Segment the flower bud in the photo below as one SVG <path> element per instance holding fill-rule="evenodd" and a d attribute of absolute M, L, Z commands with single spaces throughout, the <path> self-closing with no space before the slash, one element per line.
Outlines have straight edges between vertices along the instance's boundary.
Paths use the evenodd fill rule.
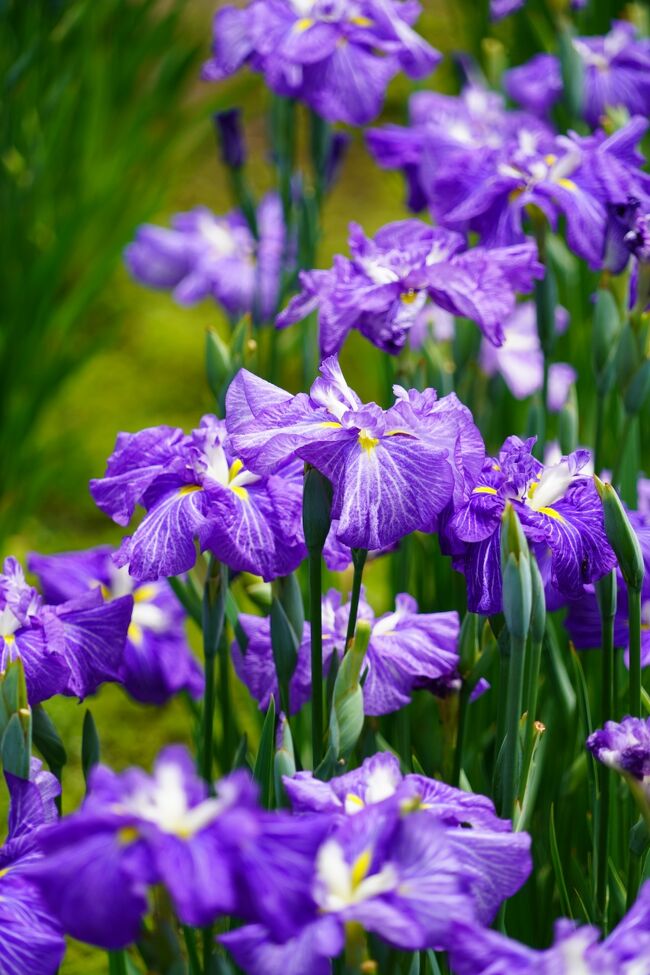
<path fill-rule="evenodd" d="M 357 624 L 354 641 L 343 657 L 335 682 L 330 721 L 330 732 L 331 744 L 338 758 L 347 757 L 354 747 L 362 731 L 364 718 L 363 693 L 360 681 L 361 673 L 370 638 L 371 628 L 368 621 L 360 620 Z"/>
<path fill-rule="evenodd" d="M 532 603 L 532 587 L 529 548 L 517 515 L 512 505 L 507 503 L 502 517 L 501 534 L 501 561 L 503 585 L 503 611 L 510 636 L 526 639 L 530 627 Z"/>
<path fill-rule="evenodd" d="M 645 570 L 640 543 L 617 493 L 611 484 L 602 481 L 594 474 L 594 480 L 596 488 L 603 504 L 605 530 L 608 539 L 614 551 L 626 584 L 631 588 L 637 591 L 641 590 Z"/>
<path fill-rule="evenodd" d="M 303 527 L 306 545 L 309 553 L 320 552 L 323 548 L 330 528 L 331 518 L 330 513 L 331 509 L 332 487 L 328 479 L 316 469 L 307 464 L 304 481 L 303 506 Z"/>
<path fill-rule="evenodd" d="M 543 640 L 546 626 L 546 605 L 544 585 L 539 567 L 535 558 L 531 555 L 530 562 L 531 590 L 532 594 L 530 625 L 530 631 L 531 641 L 535 644 L 541 644 Z"/>
<path fill-rule="evenodd" d="M 221 152 L 221 159 L 225 166 L 235 169 L 241 168 L 245 164 L 246 158 L 246 152 L 241 123 L 241 112 L 237 109 L 231 109 L 215 113 L 214 121 L 217 137 Z"/>

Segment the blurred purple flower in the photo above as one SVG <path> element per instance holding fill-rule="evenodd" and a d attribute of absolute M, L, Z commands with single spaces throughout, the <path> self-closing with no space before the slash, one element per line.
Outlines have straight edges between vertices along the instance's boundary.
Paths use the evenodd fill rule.
<path fill-rule="evenodd" d="M 605 940 L 600 942 L 600 932 L 592 926 L 578 927 L 575 922 L 563 919 L 556 923 L 554 944 L 545 950 L 532 949 L 501 934 L 476 925 L 457 924 L 451 952 L 451 969 L 454 975 L 499 975 L 512 972 L 518 975 L 584 975 L 637 975 L 650 967 L 650 884 L 646 883 L 642 888 L 634 905 Z"/>
<path fill-rule="evenodd" d="M 525 109 L 543 118 L 561 97 L 564 89 L 559 59 L 551 54 L 542 53 L 534 56 L 528 62 L 503 73 L 503 84 L 506 94 Z"/>
<path fill-rule="evenodd" d="M 349 244 L 352 260 L 337 255 L 332 270 L 302 272 L 300 278 L 302 290 L 279 316 L 276 325 L 281 328 L 296 323 L 318 308 L 322 356 L 339 352 L 349 332 L 355 327 L 377 347 L 393 354 L 399 353 L 424 306 L 430 301 L 446 311 L 473 319 L 492 342 L 498 345 L 503 341 L 502 321 L 515 310 L 515 292 L 532 290 L 535 279 L 543 276 L 543 267 L 538 263 L 536 244 L 527 241 L 515 247 L 488 249 L 480 247 L 468 249 L 462 235 L 415 220 L 405 220 L 386 225 L 371 240 L 356 223 L 350 225 Z"/>
<path fill-rule="evenodd" d="M 119 681 L 119 670 L 122 665 L 126 636 L 133 603 L 129 595 L 107 604 L 99 591 L 87 592 L 53 606 L 46 605 L 35 589 L 27 584 L 21 567 L 15 558 L 7 558 L 0 576 L 0 671 L 4 670 L 9 661 L 20 658 L 23 664 L 29 701 L 33 706 L 57 694 L 85 697 L 95 692 L 102 681 Z"/>
<path fill-rule="evenodd" d="M 421 12 L 418 3 L 398 3 L 393 0 L 253 0 L 243 9 L 225 5 L 215 16 L 212 58 L 204 65 L 203 78 L 210 81 L 220 81 L 236 72 L 245 64 L 264 75 L 267 85 L 277 94 L 303 101 L 327 120 L 363 126 L 380 112 L 389 80 L 402 69 L 413 78 L 425 78 L 435 67 L 442 56 L 411 28 Z"/>
<path fill-rule="evenodd" d="M 363 683 L 364 713 L 371 715 L 387 714 L 398 710 L 409 702 L 413 691 L 421 681 L 432 681 L 455 673 L 458 661 L 459 618 L 456 612 L 421 614 L 414 599 L 405 593 L 397 596 L 395 610 L 377 618 L 362 593 L 357 618 L 367 620 L 372 626 L 368 649 L 364 663 L 368 673 Z M 243 614 L 239 619 L 247 641 L 244 647 L 233 643 L 232 652 L 236 672 L 263 710 L 267 710 L 271 695 L 280 703 L 272 649 L 269 619 Z M 323 669 L 326 676 L 334 653 L 342 658 L 345 648 L 350 602 L 343 604 L 341 594 L 332 588 L 322 601 L 323 639 Z M 290 703 L 292 712 L 299 710 L 311 696 L 310 625 L 305 623 L 298 654 L 297 666 L 290 685 Z"/>
<path fill-rule="evenodd" d="M 607 721 L 602 729 L 595 730 L 587 740 L 587 748 L 600 762 L 617 771 L 631 776 L 640 782 L 650 797 L 650 719 L 645 719 L 626 716 L 621 722 Z"/>
<path fill-rule="evenodd" d="M 285 242 L 285 231 L 280 200 L 275 194 L 269 194 L 261 201 L 257 213 L 258 241 L 254 238 L 243 215 L 236 211 L 219 218 L 203 206 L 173 217 L 171 230 L 146 223 L 138 229 L 135 239 L 125 250 L 125 260 L 133 278 L 150 287 L 171 291 L 178 304 L 190 305 L 210 296 L 233 317 L 255 312 L 264 320 L 273 316 L 277 306 L 282 258 Z"/>
<path fill-rule="evenodd" d="M 45 856 L 29 871 L 53 915 L 69 935 L 108 949 L 122 948 L 138 938 L 142 918 L 147 910 L 147 887 L 162 883 L 169 891 L 181 921 L 197 927 L 211 922 L 220 913 L 232 913 L 238 902 L 231 850 L 232 842 L 246 833 L 247 821 L 258 815 L 255 788 L 245 772 L 237 772 L 218 783 L 216 797 L 209 797 L 207 787 L 196 775 L 193 760 L 185 749 L 174 745 L 161 752 L 151 777 L 135 767 L 119 775 L 100 765 L 91 772 L 88 794 L 80 810 L 39 834 L 39 846 Z"/>
<path fill-rule="evenodd" d="M 119 673 L 119 680 L 136 700 L 146 703 L 162 704 L 179 691 L 186 691 L 195 698 L 202 696 L 204 683 L 201 667 L 188 646 L 184 630 L 185 616 L 173 592 L 165 582 L 149 583 L 138 586 L 125 569 L 118 569 L 113 562 L 113 550 L 107 545 L 83 551 L 63 553 L 48 556 L 32 553 L 28 560 L 29 569 L 38 576 L 45 598 L 51 603 L 58 603 L 98 588 L 107 601 L 126 595 L 133 597 L 133 607 Z"/>
<path fill-rule="evenodd" d="M 293 571 L 305 555 L 301 521 L 302 471 L 300 463 L 285 462 L 277 473 L 263 477 L 246 469 L 228 441 L 224 422 L 207 415 L 190 435 L 167 427 L 150 428 L 134 434 L 118 434 L 115 451 L 108 460 L 105 477 L 91 481 L 91 492 L 98 506 L 119 524 L 127 525 L 138 503 L 144 507 L 147 513 L 132 536 L 125 539 L 115 561 L 128 567 L 130 575 L 141 581 L 153 581 L 185 572 L 193 567 L 196 557 L 195 538 L 202 549 L 212 551 L 218 559 L 237 571 L 249 571 L 268 580 Z"/>

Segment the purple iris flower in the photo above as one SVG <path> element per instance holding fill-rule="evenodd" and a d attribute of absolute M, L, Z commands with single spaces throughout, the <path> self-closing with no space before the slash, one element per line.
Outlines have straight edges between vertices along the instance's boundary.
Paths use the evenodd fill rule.
<path fill-rule="evenodd" d="M 418 220 L 405 220 L 386 225 L 370 240 L 357 224 L 351 224 L 349 242 L 351 260 L 337 255 L 332 270 L 302 272 L 300 278 L 302 290 L 276 320 L 280 329 L 301 320 L 315 309 L 319 310 L 320 344 L 322 356 L 338 353 L 350 331 L 355 327 L 376 346 L 393 354 L 399 353 L 422 308 L 430 301 L 449 312 L 474 319 L 489 339 L 497 345 L 503 341 L 502 321 L 515 309 L 515 291 L 532 291 L 535 279 L 543 276 L 543 267 L 538 263 L 536 246 L 531 240 L 515 247 L 489 249 L 477 247 L 468 250 L 462 235 L 442 228 L 434 228 Z"/>
<path fill-rule="evenodd" d="M 472 891 L 478 915 L 483 923 L 490 923 L 503 899 L 513 895 L 523 884 L 531 873 L 530 838 L 527 833 L 513 833 L 510 822 L 497 817 L 493 804 L 487 797 L 472 794 L 420 775 L 402 775 L 397 757 L 389 753 L 379 753 L 364 761 L 360 768 L 326 782 L 314 778 L 311 772 L 300 772 L 292 777 L 284 777 L 283 782 L 295 813 L 329 813 L 340 817 L 355 815 L 366 808 L 394 798 L 404 815 L 413 810 L 421 810 L 442 823 L 447 831 L 448 839 L 461 861 L 465 861 Z"/>
<path fill-rule="evenodd" d="M 455 612 L 420 614 L 415 599 L 404 593 L 397 596 L 395 610 L 377 618 L 362 594 L 359 604 L 358 618 L 366 620 L 372 625 L 370 640 L 364 664 L 367 674 L 363 685 L 365 714 L 378 715 L 394 712 L 409 703 L 412 691 L 422 683 L 444 678 L 456 673 L 458 654 L 459 617 Z M 232 651 L 235 670 L 263 710 L 267 710 L 271 695 L 280 703 L 272 649 L 269 619 L 243 614 L 239 619 L 247 641 L 244 647 L 233 644 Z M 341 594 L 332 588 L 322 601 L 324 674 L 327 674 L 334 652 L 342 659 L 351 604 L 342 604 Z M 290 686 L 290 703 L 292 712 L 299 710 L 311 696 L 310 629 L 306 622 L 298 652 L 298 662 Z"/>
<path fill-rule="evenodd" d="M 528 62 L 504 72 L 503 79 L 504 90 L 511 99 L 533 114 L 544 117 L 562 96 L 564 88 L 559 59 L 551 54 L 542 53 L 534 56 Z"/>
<path fill-rule="evenodd" d="M 237 961 L 251 975 L 312 972 L 322 975 L 329 971 L 328 958 L 339 955 L 344 943 L 344 926 L 351 921 L 376 934 L 389 944 L 406 950 L 445 946 L 453 918 L 471 919 L 474 912 L 471 890 L 472 871 L 449 841 L 449 833 L 436 818 L 418 810 L 403 816 L 397 802 L 389 800 L 363 809 L 356 815 L 339 820 L 319 845 L 309 872 L 302 873 L 302 922 L 289 938 L 276 935 L 270 923 L 274 917 L 220 936 Z M 275 891 L 271 913 L 277 915 L 287 909 Z M 295 869 L 287 872 L 294 883 Z M 302 816 L 294 818 L 300 824 Z"/>
<path fill-rule="evenodd" d="M 147 910 L 147 888 L 161 883 L 168 889 L 181 922 L 202 927 L 221 913 L 233 913 L 238 897 L 232 863 L 231 844 L 246 834 L 248 821 L 257 815 L 255 788 L 246 773 L 237 772 L 218 783 L 216 797 L 209 796 L 207 786 L 197 777 L 191 756 L 183 747 L 171 746 L 159 754 L 152 777 L 137 769 L 130 769 L 119 775 L 100 765 L 91 772 L 89 792 L 80 810 L 39 834 L 39 844 L 44 856 L 30 871 L 53 915 L 69 935 L 111 950 L 125 946 L 138 938 L 142 919 Z"/>
<path fill-rule="evenodd" d="M 348 546 L 370 550 L 383 549 L 415 530 L 430 530 L 437 516 L 471 471 L 480 466 L 484 452 L 481 438 L 469 412 L 454 396 L 437 400 L 433 389 L 424 394 L 413 392 L 419 403 L 416 409 L 402 390 L 394 406 L 385 412 L 376 403 L 364 404 L 345 381 L 336 357 L 330 357 L 321 364 L 321 376 L 312 386 L 309 396 L 300 392 L 295 397 L 242 369 L 233 380 L 227 395 L 227 424 L 235 451 L 251 469 L 265 475 L 294 455 L 315 467 L 333 483 L 332 519 L 338 520 L 338 539 Z M 465 457 L 460 455 L 460 443 L 472 444 Z"/>
<path fill-rule="evenodd" d="M 271 318 L 276 311 L 285 234 L 280 199 L 274 194 L 269 194 L 261 201 L 257 214 L 258 240 L 254 238 L 243 215 L 238 210 L 219 218 L 204 206 L 173 217 L 171 230 L 146 223 L 138 229 L 135 239 L 125 250 L 125 261 L 134 279 L 150 287 L 171 291 L 178 304 L 190 305 L 207 297 L 213 298 L 233 317 L 255 312 L 262 320 Z"/>
<path fill-rule="evenodd" d="M 125 539 L 115 561 L 128 566 L 129 574 L 140 581 L 153 581 L 185 572 L 193 566 L 196 558 L 195 540 L 234 570 L 251 572 L 268 580 L 293 571 L 305 555 L 301 521 L 302 489 L 302 466 L 296 462 L 286 462 L 271 476 L 261 476 L 246 469 L 228 441 L 224 422 L 206 415 L 197 429 L 187 436 L 179 429 L 155 427 L 132 434 L 119 434 L 104 477 L 90 482 L 91 493 L 99 507 L 119 524 L 127 525 L 137 503 L 143 506 L 147 513 L 131 537 Z"/>
<path fill-rule="evenodd" d="M 559 136 L 542 151 L 530 144 L 492 153 L 465 152 L 464 159 L 456 152 L 451 159 L 441 159 L 439 167 L 433 172 L 427 192 L 432 211 L 439 222 L 451 227 L 479 232 L 485 246 L 500 247 L 526 241 L 523 222 L 528 208 L 533 206 L 544 213 L 553 228 L 561 216 L 565 216 L 567 241 L 571 249 L 594 269 L 602 267 L 604 260 L 609 206 L 633 196 L 644 200 L 650 193 L 650 178 L 640 170 L 644 158 L 634 149 L 648 127 L 647 119 L 636 116 L 612 136 L 600 131 L 589 137 Z M 449 184 L 455 179 L 456 193 L 449 193 Z"/>
<path fill-rule="evenodd" d="M 33 706 L 57 694 L 73 695 L 82 698 L 94 693 L 103 681 L 118 681 L 133 602 L 129 595 L 107 604 L 99 591 L 87 592 L 53 606 L 46 605 L 35 589 L 26 582 L 23 571 L 16 559 L 7 558 L 0 576 L 0 672 L 9 661 L 20 658 L 23 663 L 29 701 Z"/>
<path fill-rule="evenodd" d="M 564 620 L 564 624 L 574 645 L 579 649 L 599 648 L 602 644 L 602 632 L 601 619 L 594 588 L 588 585 L 579 599 L 568 601 L 568 611 Z M 646 571 L 643 582 L 641 612 L 642 621 L 641 638 L 641 660 L 643 668 L 650 665 L 650 514 L 632 511 L 627 514 L 639 541 Z M 625 661 L 629 662 L 628 644 L 629 639 L 628 601 L 627 590 L 620 569 L 617 565 L 617 610 L 614 622 L 614 646 L 625 648 Z M 639 484 L 642 489 L 644 482 L 640 479 Z"/>
<path fill-rule="evenodd" d="M 118 569 L 113 560 L 113 550 L 108 546 L 100 546 L 89 550 L 63 553 L 48 556 L 32 553 L 28 560 L 29 569 L 38 576 L 43 593 L 49 603 L 60 603 L 98 588 L 107 601 L 127 595 L 133 598 L 133 608 L 119 671 L 119 679 L 131 696 L 144 703 L 163 704 L 174 694 L 184 690 L 197 699 L 203 694 L 204 682 L 201 667 L 189 648 L 184 631 L 185 616 L 174 594 L 166 582 L 136 584 L 125 568 Z"/>
<path fill-rule="evenodd" d="M 608 937 L 601 942 L 599 930 L 590 926 L 578 927 L 574 922 L 564 919 L 556 923 L 554 944 L 544 951 L 532 949 L 501 934 L 475 925 L 458 924 L 450 954 L 452 975 L 498 975 L 515 972 L 519 975 L 599 975 L 635 975 L 650 969 L 650 884 L 646 883 L 642 888 L 634 905 Z"/>
<path fill-rule="evenodd" d="M 497 459 L 487 460 L 468 500 L 453 510 L 442 536 L 447 551 L 454 556 L 456 567 L 466 575 L 469 610 L 488 615 L 501 611 L 500 525 L 506 502 L 510 502 L 518 515 L 525 533 L 551 586 L 566 598 L 579 598 L 585 585 L 598 580 L 615 566 L 615 557 L 605 535 L 602 507 L 592 479 L 581 473 L 590 458 L 589 451 L 579 450 L 561 459 L 559 463 L 546 467 L 531 455 L 535 437 L 524 441 L 512 436 L 505 441 Z"/>
<path fill-rule="evenodd" d="M 646 793 L 650 796 L 650 719 L 645 719 L 626 716 L 621 722 L 607 721 L 602 729 L 595 730 L 587 740 L 587 747 L 597 760 L 623 774 L 629 775 L 640 783 Z"/>
<path fill-rule="evenodd" d="M 409 126 L 405 127 L 392 124 L 369 130 L 366 135 L 367 146 L 381 168 L 402 170 L 408 186 L 408 206 L 416 213 L 435 201 L 439 195 L 449 210 L 461 202 L 473 180 L 483 178 L 487 161 L 499 158 L 505 152 L 544 153 L 552 150 L 555 136 L 553 130 L 536 116 L 524 112 L 507 110 L 502 96 L 472 82 L 456 97 L 429 91 L 418 91 L 409 98 Z"/>
<path fill-rule="evenodd" d="M 583 69 L 583 116 L 592 127 L 599 125 L 609 109 L 624 108 L 631 114 L 647 115 L 650 101 L 650 39 L 640 38 L 633 24 L 623 21 L 614 21 L 610 32 L 604 36 L 575 37 L 572 43 Z M 524 65 L 510 70 L 504 74 L 504 86 L 508 95 L 528 110 L 544 115 L 561 96 L 563 88 L 559 58 L 545 54 L 536 56 Z"/>
<path fill-rule="evenodd" d="M 482 370 L 489 376 L 500 374 L 513 395 L 520 400 L 541 390 L 543 383 L 543 356 L 537 328 L 535 305 L 529 301 L 517 305 L 511 316 L 503 323 L 504 341 L 500 347 L 496 347 L 484 339 L 481 345 L 479 360 Z M 571 386 L 578 376 L 572 367 L 564 363 L 552 363 L 549 369 L 548 399 L 547 406 L 551 412 L 559 412 L 565 405 Z M 568 312 L 558 305 L 555 316 L 557 334 L 562 334 L 568 326 Z"/>
<path fill-rule="evenodd" d="M 31 759 L 30 781 L 5 773 L 10 798 L 8 835 L 4 845 L 0 847 L 0 970 L 7 975 L 53 975 L 57 972 L 65 951 L 63 933 L 55 917 L 50 913 L 37 888 L 30 877 L 30 866 L 39 861 L 38 836 L 41 829 L 56 820 L 57 814 L 55 799 L 60 792 L 60 785 L 54 776 L 42 770 L 40 761 Z"/>
<path fill-rule="evenodd" d="M 389 80 L 402 69 L 414 79 L 429 75 L 442 56 L 411 28 L 421 12 L 418 3 L 399 3 L 394 0 L 253 0 L 243 9 L 225 5 L 215 16 L 212 58 L 204 65 L 203 76 L 208 81 L 219 81 L 237 71 L 245 64 L 264 75 L 268 86 L 277 94 L 301 100 L 330 122 L 341 121 L 354 125 L 364 125 L 380 113 Z"/>
<path fill-rule="evenodd" d="M 525 6 L 526 0 L 490 0 L 490 16 L 493 21 L 498 21 L 516 12 Z M 584 8 L 589 0 L 571 0 L 570 5 L 572 9 L 577 10 Z"/>

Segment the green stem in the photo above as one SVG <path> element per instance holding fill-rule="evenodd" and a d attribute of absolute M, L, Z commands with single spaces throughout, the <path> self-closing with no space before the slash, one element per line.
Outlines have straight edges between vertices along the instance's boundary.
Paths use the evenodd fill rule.
<path fill-rule="evenodd" d="M 194 929 L 186 925 L 183 925 L 183 932 L 188 958 L 190 975 L 201 975 L 202 969 L 196 943 L 196 937 Z"/>
<path fill-rule="evenodd" d="M 594 470 L 596 474 L 600 474 L 603 464 L 602 452 L 603 452 L 602 444 L 604 429 L 604 422 L 606 398 L 606 394 L 598 388 L 597 392 L 594 443 Z"/>
<path fill-rule="evenodd" d="M 214 654 L 205 654 L 205 691 L 203 704 L 202 725 L 202 737 L 201 774 L 206 783 L 211 784 L 212 780 L 215 692 L 215 684 L 216 658 Z"/>
<path fill-rule="evenodd" d="M 526 639 L 519 636 L 511 635 L 511 648 L 505 724 L 505 740 L 503 765 L 502 816 L 513 819 L 517 791 L 516 776 L 517 759 L 519 740 L 519 725 L 521 714 L 523 691 L 523 679 L 525 660 Z"/>
<path fill-rule="evenodd" d="M 527 661 L 528 673 L 528 688 L 527 711 L 524 744 L 524 760 L 522 770 L 522 789 L 520 793 L 523 799 L 523 790 L 528 774 L 533 749 L 538 697 L 539 679 L 543 641 L 531 639 L 529 657 Z"/>
<path fill-rule="evenodd" d="M 321 603 L 322 583 L 322 549 L 311 549 L 308 557 L 309 569 L 309 594 L 311 658 L 312 704 L 312 739 L 313 767 L 317 768 L 322 759 L 324 729 L 323 724 L 323 673 L 322 650 L 322 607 Z"/>
<path fill-rule="evenodd" d="M 630 851 L 629 855 L 627 888 L 626 909 L 630 910 L 636 899 L 640 882 L 641 870 L 641 859 L 634 852 Z"/>
<path fill-rule="evenodd" d="M 641 717 L 641 707 L 641 591 L 628 586 L 629 654 L 629 714 L 636 717 Z"/>
<path fill-rule="evenodd" d="M 229 653 L 227 641 L 222 633 L 219 650 L 219 703 L 221 715 L 222 729 L 221 773 L 225 774 L 231 770 L 231 760 L 233 735 L 232 730 L 231 699 L 229 683 L 230 676 Z"/>
<path fill-rule="evenodd" d="M 596 900 L 601 928 L 607 934 L 608 892 L 609 854 L 609 833 L 610 829 L 609 818 L 611 772 L 607 766 L 599 763 L 599 777 L 600 781 L 596 859 L 597 868 L 596 879 Z M 603 606 L 601 610 L 602 630 L 602 651 L 601 726 L 614 717 L 614 700 L 613 689 L 614 667 L 614 615 Z"/>
<path fill-rule="evenodd" d="M 354 569 L 353 574 L 353 582 L 350 601 L 350 611 L 346 635 L 346 649 L 349 647 L 353 639 L 356 626 L 363 572 L 368 552 L 364 549 L 352 549 L 352 556 Z"/>
<path fill-rule="evenodd" d="M 109 975 L 128 975 L 126 960 L 126 956 L 124 951 L 108 951 L 109 969 Z"/>
<path fill-rule="evenodd" d="M 460 782 L 460 777 L 462 766 L 462 760 L 466 727 L 468 706 L 471 692 L 466 681 L 464 681 L 459 696 L 459 703 L 456 746 L 454 754 L 454 760 L 451 783 L 453 787 L 458 787 Z"/>

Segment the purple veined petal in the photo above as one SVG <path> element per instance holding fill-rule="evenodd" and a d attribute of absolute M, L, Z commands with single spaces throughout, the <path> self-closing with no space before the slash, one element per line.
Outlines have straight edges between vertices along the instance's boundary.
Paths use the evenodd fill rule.
<path fill-rule="evenodd" d="M 469 546 L 464 558 L 464 570 L 466 578 L 469 611 L 487 615 L 491 615 L 500 612 L 502 607 L 500 546 L 498 531 L 483 540 Z"/>
<path fill-rule="evenodd" d="M 534 114 L 545 116 L 561 97 L 563 88 L 559 59 L 552 54 L 537 54 L 524 64 L 504 72 L 503 80 L 504 88 L 509 97 Z"/>
<path fill-rule="evenodd" d="M 330 271 L 313 270 L 315 271 L 301 271 L 299 277 L 300 284 L 302 289 L 299 293 L 291 298 L 289 304 L 278 316 L 276 320 L 276 327 L 282 329 L 303 320 L 308 315 L 318 307 L 323 295 L 328 292 L 332 276 Z"/>
<path fill-rule="evenodd" d="M 469 879 L 477 916 L 485 924 L 491 923 L 503 901 L 517 892 L 527 880 L 532 870 L 532 859 L 530 853 L 531 839 L 527 833 L 498 832 L 479 829 L 456 829 L 449 830 L 447 838 L 463 865 L 464 876 Z"/>
<path fill-rule="evenodd" d="M 126 642 L 119 674 L 119 680 L 134 699 L 143 703 L 162 705 L 172 696 L 184 690 L 194 698 L 202 697 L 204 689 L 204 676 L 200 665 L 188 647 L 181 626 L 180 631 L 168 634 L 160 634 L 145 630 L 139 634 L 131 634 Z"/>
<path fill-rule="evenodd" d="M 566 218 L 567 243 L 573 251 L 587 261 L 593 269 L 601 266 L 605 251 L 606 212 L 602 203 L 591 195 L 585 192 L 572 180 L 567 180 L 562 184 L 557 183 L 547 186 L 538 188 L 538 193 L 549 198 L 561 208 Z"/>
<path fill-rule="evenodd" d="M 326 917 L 317 920 L 306 926 L 293 937 L 284 942 L 275 942 L 263 925 L 248 925 L 220 936 L 219 941 L 227 947 L 238 965 L 251 975 L 303 975 L 308 972 L 312 975 L 329 975 L 331 968 L 331 959 L 341 953 L 344 943 L 343 926 L 334 918 Z"/>
<path fill-rule="evenodd" d="M 32 706 L 66 691 L 70 677 L 70 670 L 64 654 L 63 643 L 63 632 L 60 624 L 47 613 L 39 624 L 31 628 L 23 628 L 16 631 L 11 637 L 0 638 L 0 671 L 5 669 L 8 662 L 19 657 L 23 664 L 29 702 Z"/>
<path fill-rule="evenodd" d="M 444 453 L 424 443 L 418 437 L 396 433 L 367 448 L 358 443 L 329 444 L 326 451 L 323 445 L 302 448 L 300 455 L 315 464 L 334 484 L 332 517 L 339 520 L 338 538 L 345 544 L 368 549 L 382 549 L 412 531 L 425 530 L 448 501 L 453 489 L 453 477 Z"/>
<path fill-rule="evenodd" d="M 342 36 L 337 26 L 331 22 L 315 20 L 307 17 L 295 21 L 290 29 L 285 35 L 277 52 L 277 57 L 292 62 L 305 65 L 320 62 L 332 56 L 338 43 L 342 40 Z"/>
<path fill-rule="evenodd" d="M 21 874 L 10 869 L 2 878 L 2 891 L 0 895 L 0 970 L 7 975 L 52 975 L 57 971 L 65 953 L 66 945 L 61 928 L 44 903 L 37 888 Z"/>
<path fill-rule="evenodd" d="M 418 165 L 422 155 L 424 138 L 423 134 L 414 129 L 408 129 L 401 126 L 389 124 L 380 128 L 367 130 L 365 134 L 366 143 L 371 154 L 378 165 L 383 168 L 391 169 Z"/>
<path fill-rule="evenodd" d="M 154 288 L 163 289 L 174 288 L 187 273 L 189 256 L 186 241 L 183 235 L 169 229 L 147 224 L 138 228 L 135 240 L 124 249 L 124 260 L 133 278 L 137 281 Z"/>
<path fill-rule="evenodd" d="M 253 50 L 253 43 L 249 25 L 249 11 L 230 6 L 226 6 L 217 12 L 214 19 L 212 58 L 203 65 L 202 78 L 208 81 L 220 81 L 237 71 L 250 56 Z"/>
<path fill-rule="evenodd" d="M 90 480 L 90 492 L 99 508 L 120 525 L 125 526 L 129 523 L 136 505 L 140 503 L 147 490 L 156 478 L 165 471 L 173 459 L 180 455 L 187 440 L 180 429 L 161 426 L 146 429 L 133 434 L 119 433 L 114 450 L 108 461 L 104 477 Z"/>
<path fill-rule="evenodd" d="M 83 822 L 79 813 L 64 820 L 53 829 L 40 833 L 40 845 L 45 857 L 29 867 L 29 875 L 40 892 L 47 906 L 49 916 L 57 921 L 65 932 L 80 940 L 111 950 L 120 950 L 138 939 L 142 920 L 147 910 L 146 881 L 134 878 L 130 870 L 128 861 L 134 848 L 120 843 L 116 836 L 100 821 L 97 825 Z"/>
<path fill-rule="evenodd" d="M 368 672 L 363 688 L 365 714 L 373 715 L 390 713 L 409 703 L 413 691 L 422 679 L 435 679 L 454 672 L 458 664 L 457 644 L 460 625 L 457 613 L 417 614 L 417 605 L 409 610 L 401 607 L 398 595 L 397 612 L 385 615 L 374 623 L 367 655 Z"/>
<path fill-rule="evenodd" d="M 228 432 L 231 436 L 240 430 L 245 430 L 250 422 L 266 409 L 283 406 L 289 403 L 293 398 L 290 394 L 245 369 L 240 369 L 229 386 L 226 397 L 227 415 L 226 423 Z"/>
<path fill-rule="evenodd" d="M 44 555 L 37 553 L 29 553 L 27 560 L 27 565 L 30 571 L 38 576 L 41 589 L 47 602 L 51 604 L 56 604 L 86 593 L 96 587 L 108 584 L 109 580 L 107 569 L 112 551 L 110 546 L 105 545 L 82 551 L 57 553 L 52 555 Z"/>
<path fill-rule="evenodd" d="M 304 70 L 303 97 L 318 113 L 331 122 L 341 121 L 353 125 L 363 125 L 373 120 L 380 112 L 388 83 L 398 70 L 398 60 L 391 56 L 379 57 L 356 44 L 345 42 L 337 45 L 331 55 L 322 62 L 306 66 Z"/>
<path fill-rule="evenodd" d="M 539 970 L 537 963 L 540 953 L 501 934 L 475 922 L 471 924 L 461 922 L 454 925 L 450 951 L 450 957 L 454 975 L 496 975 L 500 972 L 517 972 L 517 975 L 532 975 Z"/>
<path fill-rule="evenodd" d="M 160 578 L 178 575 L 192 568 L 196 559 L 196 549 L 194 540 L 205 526 L 205 514 L 208 503 L 206 492 L 198 485 L 186 484 L 171 475 L 160 476 L 154 486 L 158 496 L 129 541 L 128 546 L 120 552 L 118 564 L 128 564 L 129 574 L 141 581 L 154 581 Z"/>
<path fill-rule="evenodd" d="M 67 692 L 83 698 L 95 692 L 102 682 L 119 680 L 119 672 L 123 657 L 125 644 L 133 607 L 132 596 L 125 596 L 106 603 L 97 592 L 98 600 L 84 597 L 80 600 L 62 604 L 56 610 L 58 618 L 63 625 L 65 647 L 64 654 L 71 672 Z"/>

